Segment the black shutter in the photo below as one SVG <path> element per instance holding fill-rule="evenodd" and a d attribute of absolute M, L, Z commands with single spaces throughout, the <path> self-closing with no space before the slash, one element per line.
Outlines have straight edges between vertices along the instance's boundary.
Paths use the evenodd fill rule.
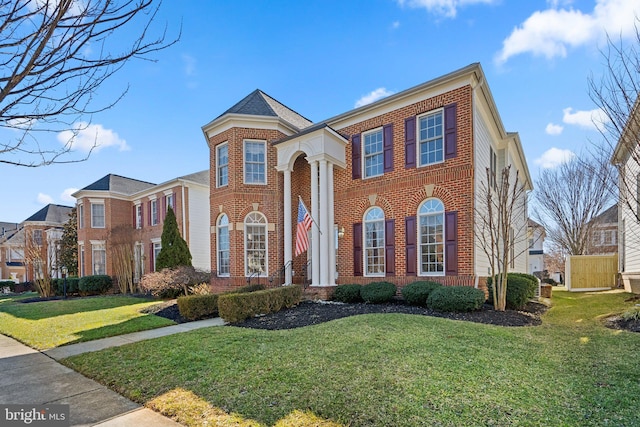
<path fill-rule="evenodd" d="M 458 253 L 457 230 L 458 221 L 457 220 L 457 211 L 450 212 L 445 212 L 445 275 L 458 275 Z"/>
<path fill-rule="evenodd" d="M 389 219 L 385 221 L 385 276 L 395 276 L 395 219 Z"/>
<path fill-rule="evenodd" d="M 455 158 L 457 154 L 457 104 L 452 104 L 444 107 L 444 127 L 445 149 L 445 159 Z"/>
<path fill-rule="evenodd" d="M 416 167 L 416 117 L 414 116 L 405 119 L 405 168 L 412 168 Z"/>
<path fill-rule="evenodd" d="M 388 124 L 383 127 L 383 143 L 384 171 L 385 173 L 393 171 L 394 168 L 393 161 L 394 163 L 393 148 L 394 143 L 393 138 L 393 124 Z"/>
<path fill-rule="evenodd" d="M 353 180 L 361 178 L 361 134 L 357 134 L 352 136 L 352 176 Z"/>
<path fill-rule="evenodd" d="M 354 272 L 354 276 L 363 276 L 363 261 L 362 238 L 362 223 L 355 223 L 353 226 L 353 254 Z"/>
<path fill-rule="evenodd" d="M 405 217 L 405 248 L 406 270 L 406 276 L 417 276 L 417 271 L 416 265 L 417 263 L 417 239 L 416 216 Z"/>

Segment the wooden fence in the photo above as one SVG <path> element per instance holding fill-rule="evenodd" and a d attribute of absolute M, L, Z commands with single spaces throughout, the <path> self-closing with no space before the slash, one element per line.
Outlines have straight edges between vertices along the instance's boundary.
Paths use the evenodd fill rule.
<path fill-rule="evenodd" d="M 614 288 L 617 286 L 618 257 L 617 253 L 612 255 L 592 255 L 568 256 L 565 265 L 565 284 L 568 290 L 573 291 L 585 291 L 604 290 Z"/>

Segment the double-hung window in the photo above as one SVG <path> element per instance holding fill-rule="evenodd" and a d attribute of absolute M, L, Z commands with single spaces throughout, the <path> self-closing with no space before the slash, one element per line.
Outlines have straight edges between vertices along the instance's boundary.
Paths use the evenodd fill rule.
<path fill-rule="evenodd" d="M 83 230 L 84 226 L 84 205 L 81 203 L 79 203 L 77 209 L 77 216 L 78 228 Z"/>
<path fill-rule="evenodd" d="M 102 275 L 106 274 L 106 250 L 104 241 L 97 243 L 92 243 L 92 260 L 93 264 L 92 273 L 94 275 Z"/>
<path fill-rule="evenodd" d="M 267 222 L 265 216 L 258 212 L 251 212 L 245 219 L 245 272 L 246 276 L 259 275 L 266 275 L 267 271 Z"/>
<path fill-rule="evenodd" d="M 418 120 L 419 142 L 418 146 L 419 154 L 419 166 L 423 166 L 443 162 L 444 158 L 443 116 L 443 110 L 439 110 L 419 117 Z"/>
<path fill-rule="evenodd" d="M 421 275 L 444 275 L 444 205 L 439 199 L 429 199 L 422 203 L 418 211 L 419 225 L 418 233 L 419 247 L 419 270 Z"/>
<path fill-rule="evenodd" d="M 363 146 L 364 154 L 364 178 L 379 176 L 384 173 L 383 133 L 382 128 L 363 134 L 364 140 Z"/>
<path fill-rule="evenodd" d="M 229 220 L 227 215 L 223 214 L 218 218 L 217 231 L 217 270 L 218 276 L 228 276 L 230 273 L 230 251 L 229 228 Z"/>
<path fill-rule="evenodd" d="M 246 140 L 244 143 L 244 184 L 266 184 L 266 141 L 258 141 Z"/>
<path fill-rule="evenodd" d="M 136 229 L 141 229 L 143 226 L 143 221 L 142 204 L 137 204 L 135 207 L 136 224 L 135 225 Z"/>
<path fill-rule="evenodd" d="M 105 207 L 104 203 L 91 203 L 91 228 L 105 228 Z"/>
<path fill-rule="evenodd" d="M 159 224 L 158 206 L 157 199 L 154 199 L 150 201 L 151 215 L 151 225 L 155 225 Z"/>
<path fill-rule="evenodd" d="M 224 143 L 219 145 L 216 149 L 216 178 L 217 182 L 216 183 L 217 187 L 222 187 L 228 185 L 228 166 L 229 161 L 228 154 L 228 144 Z"/>

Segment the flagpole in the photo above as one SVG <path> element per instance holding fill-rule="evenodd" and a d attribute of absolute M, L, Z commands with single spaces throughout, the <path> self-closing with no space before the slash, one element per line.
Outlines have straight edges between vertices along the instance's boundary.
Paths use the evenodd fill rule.
<path fill-rule="evenodd" d="M 311 213 L 312 212 L 308 210 L 302 199 L 300 195 L 298 196 L 299 200 L 309 215 L 309 216 L 311 219 L 313 224 L 315 224 L 320 234 L 322 235 L 322 231 L 316 221 L 313 217 Z"/>

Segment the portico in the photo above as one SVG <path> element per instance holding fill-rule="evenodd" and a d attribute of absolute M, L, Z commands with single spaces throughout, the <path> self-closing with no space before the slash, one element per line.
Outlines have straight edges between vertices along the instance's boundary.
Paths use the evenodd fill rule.
<path fill-rule="evenodd" d="M 277 164 L 276 169 L 284 174 L 284 248 L 285 284 L 292 284 L 293 250 L 293 229 L 292 200 L 298 199 L 292 193 L 292 173 L 296 159 L 303 153 L 310 166 L 310 185 L 311 205 L 309 209 L 314 222 L 311 228 L 311 286 L 332 286 L 336 284 L 336 245 L 334 235 L 335 212 L 334 201 L 334 167 L 346 169 L 345 147 L 349 142 L 325 123 L 321 123 L 292 136 L 278 141 L 275 145 L 277 152 Z"/>

